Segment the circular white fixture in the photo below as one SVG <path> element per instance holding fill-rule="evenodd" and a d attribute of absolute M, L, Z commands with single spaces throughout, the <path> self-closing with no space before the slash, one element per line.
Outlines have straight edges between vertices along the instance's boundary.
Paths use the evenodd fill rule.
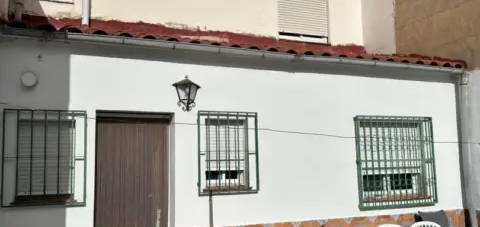
<path fill-rule="evenodd" d="M 38 79 L 36 75 L 32 72 L 28 71 L 22 73 L 20 78 L 21 80 L 21 84 L 26 87 L 33 87 L 38 83 Z"/>

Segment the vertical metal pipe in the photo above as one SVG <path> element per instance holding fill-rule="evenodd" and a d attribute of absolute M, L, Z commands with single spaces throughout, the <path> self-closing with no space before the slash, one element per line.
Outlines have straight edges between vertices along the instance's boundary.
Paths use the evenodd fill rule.
<path fill-rule="evenodd" d="M 437 193 L 437 189 L 436 174 L 435 159 L 434 142 L 433 125 L 431 117 L 429 120 L 430 139 L 431 139 L 429 143 L 431 147 L 431 167 L 432 173 L 430 177 L 432 178 L 432 188 L 433 186 L 432 194 L 434 198 L 434 202 L 437 202 L 438 198 Z"/>
<path fill-rule="evenodd" d="M 200 120 L 201 116 L 199 111 L 198 113 L 197 118 L 197 137 L 198 155 L 197 159 L 198 157 L 197 163 L 198 161 L 197 167 L 198 165 L 198 185 L 197 185 L 199 194 L 201 191 L 201 181 L 202 183 L 201 176 L 201 153 L 202 155 L 201 146 L 201 129 Z M 206 181 L 208 180 L 206 179 L 205 179 Z"/>
<path fill-rule="evenodd" d="M 216 156 L 215 154 L 216 160 L 215 158 L 216 163 L 217 179 L 217 183 L 216 187 L 222 186 L 221 185 L 222 176 L 221 167 L 221 161 L 220 156 L 221 158 L 220 151 L 220 128 L 220 117 L 218 113 L 216 117 L 215 132 L 215 140 Z"/>
<path fill-rule="evenodd" d="M 361 169 L 365 168 L 365 176 L 364 178 L 362 173 L 362 185 L 365 196 L 369 204 L 370 203 L 371 203 L 370 199 L 371 193 L 369 190 L 364 190 L 369 188 L 369 173 L 368 166 L 369 168 L 368 155 L 366 130 L 365 124 L 364 126 L 361 125 L 362 121 L 359 121 L 359 128 L 361 128 L 361 134 L 360 138 L 364 139 L 363 140 L 363 153 L 365 158 L 361 163 Z M 367 203 L 364 204 L 367 205 Z"/>
<path fill-rule="evenodd" d="M 249 173 L 250 175 L 249 158 L 249 130 L 250 130 L 248 122 L 249 121 L 249 117 L 247 113 L 245 117 L 244 124 L 245 129 L 244 132 L 244 144 L 245 148 L 243 154 L 244 152 L 244 168 L 245 184 L 244 184 L 248 189 L 250 186 L 250 178 Z"/>
<path fill-rule="evenodd" d="M 368 127 L 370 146 L 369 146 L 371 166 L 371 170 L 372 174 L 367 176 L 367 185 L 373 188 L 369 189 L 371 190 L 372 199 L 374 200 L 374 206 L 377 206 L 377 194 L 375 186 L 375 180 L 376 176 L 375 171 L 376 170 L 375 167 L 374 150 L 373 137 L 372 132 L 373 134 L 372 125 L 373 123 L 371 119 L 368 123 Z M 370 180 L 371 182 L 371 183 L 369 182 Z"/>
<path fill-rule="evenodd" d="M 18 175 L 19 170 L 18 166 L 19 162 L 19 142 L 20 124 L 20 110 L 17 110 L 16 128 L 17 130 L 16 135 L 17 133 L 16 138 L 17 143 L 16 146 L 16 152 L 15 156 L 16 164 L 15 168 L 16 170 L 16 177 L 15 182 L 16 180 L 15 187 L 15 195 L 18 195 L 18 181 L 19 173 Z"/>
<path fill-rule="evenodd" d="M 87 122 L 87 113 L 85 112 L 83 112 L 84 122 L 84 126 L 83 131 L 84 129 L 83 138 L 84 145 L 83 154 L 83 161 L 84 159 L 83 166 L 83 171 L 84 169 L 83 178 L 83 201 L 82 201 L 85 205 L 86 201 L 86 190 L 87 186 L 86 182 L 87 174 L 87 129 L 88 131 Z"/>
<path fill-rule="evenodd" d="M 230 114 L 227 114 L 226 127 L 226 132 L 225 130 L 226 136 L 225 142 L 226 150 L 227 151 L 225 156 L 226 160 L 226 169 L 228 181 L 227 191 L 231 189 L 231 184 L 232 172 L 230 166 L 231 159 L 230 154 L 230 118 Z"/>
<path fill-rule="evenodd" d="M 29 195 L 32 195 L 32 187 L 33 179 L 32 181 L 33 167 L 33 136 L 34 126 L 33 122 L 34 118 L 34 112 L 32 109 L 30 112 L 31 116 L 30 117 L 30 153 L 29 172 Z"/>
<path fill-rule="evenodd" d="M 258 146 L 258 128 L 257 113 L 255 113 L 254 125 L 255 125 L 255 161 L 256 169 L 255 167 L 256 173 L 256 190 L 260 190 L 259 181 L 259 167 Z"/>
<path fill-rule="evenodd" d="M 214 226 L 213 221 L 213 198 L 212 191 L 210 188 L 209 193 L 209 226 L 212 227 Z"/>
<path fill-rule="evenodd" d="M 61 113 L 62 112 L 58 111 L 58 118 L 57 141 L 57 196 L 61 193 L 59 193 L 60 191 L 60 142 L 61 136 L 60 138 L 61 130 Z"/>
<path fill-rule="evenodd" d="M 82 5 L 82 25 L 84 25 L 89 26 L 90 22 L 91 10 L 91 0 L 83 0 Z"/>
<path fill-rule="evenodd" d="M 48 113 L 46 110 L 44 113 L 44 161 L 43 159 L 44 163 L 43 186 L 43 194 L 46 195 L 47 176 L 47 140 L 47 136 L 48 130 L 47 132 L 48 127 L 47 123 L 48 119 Z"/>
<path fill-rule="evenodd" d="M 235 141 L 235 148 L 234 152 L 235 158 L 235 169 L 238 173 L 239 172 L 241 171 L 240 162 L 240 133 L 239 135 L 240 127 L 240 121 L 239 114 L 237 111 L 236 116 L 236 121 L 237 121 L 234 127 L 235 127 L 234 135 Z M 242 184 L 242 180 L 239 176 L 238 183 L 241 184 Z M 245 168 L 243 171 L 243 174 L 245 174 Z M 245 180 L 245 177 L 244 178 Z"/>
<path fill-rule="evenodd" d="M 5 127 L 6 117 L 7 111 L 5 110 L 3 111 L 2 130 L 2 161 L 1 159 L 2 167 L 2 175 L 0 185 L 0 207 L 3 207 L 3 198 L 4 192 L 3 188 L 4 182 L 5 168 Z"/>
<path fill-rule="evenodd" d="M 206 188 L 210 190 L 212 177 L 211 166 L 212 162 L 210 141 L 210 127 L 211 123 L 210 118 L 210 113 L 207 113 L 207 116 L 205 120 L 206 141 L 206 177 L 208 173 L 208 181 L 206 178 Z"/>
<path fill-rule="evenodd" d="M 362 166 L 363 164 L 361 156 L 360 134 L 360 125 L 358 117 L 354 118 L 355 129 L 355 133 L 356 153 L 356 159 L 357 171 L 358 191 L 359 199 L 360 203 L 360 207 L 363 207 L 365 203 L 364 202 L 364 192 L 363 181 Z"/>
<path fill-rule="evenodd" d="M 22 0 L 15 0 L 14 3 L 14 21 L 19 22 L 23 21 L 22 20 L 23 15 L 24 11 L 24 1 Z"/>
<path fill-rule="evenodd" d="M 76 147 L 76 113 L 74 112 L 70 112 L 70 123 L 69 132 L 70 134 L 68 147 L 70 156 L 68 157 L 69 159 L 69 168 L 68 172 L 70 173 L 69 181 L 68 179 L 67 193 L 72 194 L 74 194 L 75 190 L 74 191 L 75 181 L 75 167 L 76 153 L 75 155 Z"/>

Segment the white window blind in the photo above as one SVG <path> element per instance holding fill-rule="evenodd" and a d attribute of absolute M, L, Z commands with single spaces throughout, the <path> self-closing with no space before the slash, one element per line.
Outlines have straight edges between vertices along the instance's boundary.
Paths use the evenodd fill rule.
<path fill-rule="evenodd" d="M 73 121 L 67 119 L 42 121 L 35 119 L 33 122 L 28 120 L 20 120 L 19 123 L 17 181 L 17 195 L 42 195 L 71 194 L 70 170 L 73 163 L 73 140 L 75 131 L 74 129 L 75 125 Z"/>
<path fill-rule="evenodd" d="M 328 37 L 328 0 L 278 0 L 279 30 L 279 34 L 284 35 L 301 36 L 319 38 L 324 38 Z"/>

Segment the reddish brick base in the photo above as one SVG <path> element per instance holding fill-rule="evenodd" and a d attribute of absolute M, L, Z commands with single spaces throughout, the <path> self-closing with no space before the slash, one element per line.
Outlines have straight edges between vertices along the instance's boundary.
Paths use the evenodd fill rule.
<path fill-rule="evenodd" d="M 375 227 L 380 224 L 385 223 L 389 223 L 398 224 L 404 227 L 408 227 L 415 222 L 415 214 L 411 213 L 406 213 L 408 214 L 375 216 L 363 217 L 344 218 L 336 219 L 314 220 L 299 222 L 269 223 L 271 224 L 259 224 L 240 226 L 236 227 Z M 458 210 L 447 210 L 445 211 L 449 219 L 450 227 L 466 227 L 465 222 L 465 212 L 462 208 Z"/>

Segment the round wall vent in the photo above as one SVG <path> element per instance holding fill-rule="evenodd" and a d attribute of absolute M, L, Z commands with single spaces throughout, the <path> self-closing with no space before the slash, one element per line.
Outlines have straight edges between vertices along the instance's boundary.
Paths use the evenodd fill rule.
<path fill-rule="evenodd" d="M 38 83 L 38 79 L 34 72 L 27 71 L 22 73 L 20 78 L 21 80 L 21 84 L 26 87 L 30 87 L 29 88 L 33 87 Z"/>

